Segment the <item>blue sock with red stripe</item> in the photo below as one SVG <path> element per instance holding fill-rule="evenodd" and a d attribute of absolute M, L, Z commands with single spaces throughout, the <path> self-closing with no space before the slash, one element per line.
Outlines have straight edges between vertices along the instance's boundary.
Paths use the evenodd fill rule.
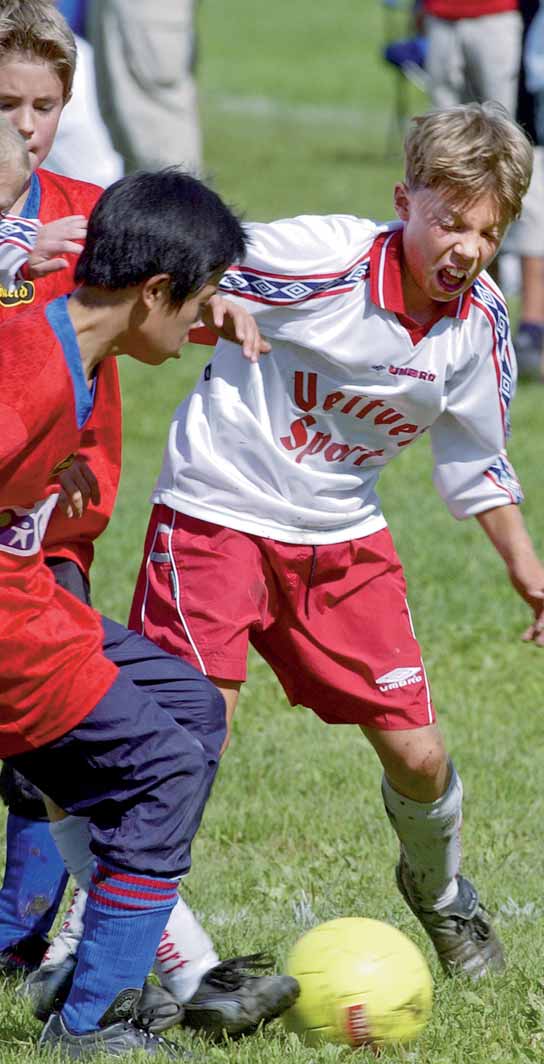
<path fill-rule="evenodd" d="M 26 937 L 35 934 L 45 936 L 51 927 L 61 901 L 67 881 L 67 874 L 61 857 L 51 837 L 48 822 L 35 821 L 10 812 L 8 816 L 6 838 L 6 865 L 3 885 L 0 891 L 0 949 L 4 949 Z"/>
<path fill-rule="evenodd" d="M 98 1029 L 100 1019 L 121 991 L 128 988 L 141 988 L 153 965 L 156 951 L 169 916 L 177 900 L 177 881 L 133 873 L 106 865 L 99 860 L 92 878 L 85 914 L 83 938 L 79 947 L 77 964 L 70 993 L 62 1011 L 62 1019 L 73 1034 L 81 1034 Z"/>

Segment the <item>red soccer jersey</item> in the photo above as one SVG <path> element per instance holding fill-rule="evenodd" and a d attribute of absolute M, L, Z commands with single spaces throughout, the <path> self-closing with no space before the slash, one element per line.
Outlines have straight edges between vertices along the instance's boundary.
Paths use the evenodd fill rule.
<path fill-rule="evenodd" d="M 518 10 L 519 6 L 518 0 L 424 0 L 424 13 L 440 18 L 453 21 L 464 18 L 480 17 Z"/>
<path fill-rule="evenodd" d="M 58 586 L 44 562 L 41 546 L 48 515 L 55 501 L 56 473 L 73 453 L 79 451 L 81 433 L 92 410 L 93 398 L 84 378 L 76 336 L 68 315 L 64 297 L 42 307 L 33 308 L 0 327 L 0 366 L 2 389 L 0 396 L 0 640 L 0 754 L 2 758 L 36 748 L 64 734 L 88 714 L 113 683 L 118 670 L 102 653 L 103 631 L 99 615 Z"/>
<path fill-rule="evenodd" d="M 99 482 L 101 499 L 97 506 L 90 504 L 82 518 L 77 520 L 66 518 L 58 508 L 50 520 L 44 545 L 46 555 L 68 558 L 76 562 L 84 572 L 88 573 L 94 554 L 93 542 L 105 529 L 113 511 L 121 470 L 121 400 L 116 359 L 108 359 L 102 366 L 97 387 L 94 408 L 82 434 L 79 454 L 86 458 Z M 69 215 L 78 214 L 89 216 L 102 191 L 98 186 L 40 169 L 32 177 L 28 197 L 22 212 L 23 217 L 37 218 L 44 224 Z M 41 304 L 72 291 L 75 285 L 74 274 L 77 256 L 68 254 L 69 266 L 46 277 L 32 282 L 30 293 L 33 304 Z M 0 300 L 0 323 L 13 321 L 14 313 L 28 308 L 28 303 L 18 303 L 8 297 Z"/>

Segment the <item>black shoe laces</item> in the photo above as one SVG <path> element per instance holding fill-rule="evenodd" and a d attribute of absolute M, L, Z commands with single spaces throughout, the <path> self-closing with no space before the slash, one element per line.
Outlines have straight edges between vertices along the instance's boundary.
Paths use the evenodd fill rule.
<path fill-rule="evenodd" d="M 251 973 L 257 973 L 257 976 L 274 965 L 273 958 L 262 952 L 254 954 L 232 958 L 219 963 L 206 974 L 203 981 L 216 987 L 228 989 L 237 989 L 246 978 L 251 977 Z"/>

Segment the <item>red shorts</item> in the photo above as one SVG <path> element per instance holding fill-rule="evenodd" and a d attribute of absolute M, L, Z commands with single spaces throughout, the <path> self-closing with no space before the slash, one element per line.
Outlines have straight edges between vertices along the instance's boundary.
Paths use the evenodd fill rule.
<path fill-rule="evenodd" d="M 357 540 L 316 546 L 294 545 L 248 534 L 180 514 L 161 504 L 153 509 L 128 625 L 170 652 L 184 658 L 217 681 L 245 681 L 249 642 L 273 668 L 292 705 L 301 704 L 314 710 L 325 722 L 358 724 L 385 730 L 416 728 L 434 723 L 434 712 L 421 654 L 412 626 L 402 568 L 387 529 Z"/>

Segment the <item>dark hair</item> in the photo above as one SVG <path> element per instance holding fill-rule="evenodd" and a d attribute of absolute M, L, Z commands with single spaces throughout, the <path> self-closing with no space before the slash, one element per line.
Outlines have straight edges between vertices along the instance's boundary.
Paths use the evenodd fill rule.
<path fill-rule="evenodd" d="M 91 213 L 85 245 L 76 267 L 75 277 L 77 282 L 113 290 L 138 285 L 155 274 L 165 273 L 170 276 L 170 304 L 179 305 L 191 294 L 207 283 L 213 274 L 243 257 L 246 245 L 246 236 L 239 220 L 217 194 L 197 179 L 172 166 L 156 172 L 140 171 L 118 180 L 103 193 Z"/>

